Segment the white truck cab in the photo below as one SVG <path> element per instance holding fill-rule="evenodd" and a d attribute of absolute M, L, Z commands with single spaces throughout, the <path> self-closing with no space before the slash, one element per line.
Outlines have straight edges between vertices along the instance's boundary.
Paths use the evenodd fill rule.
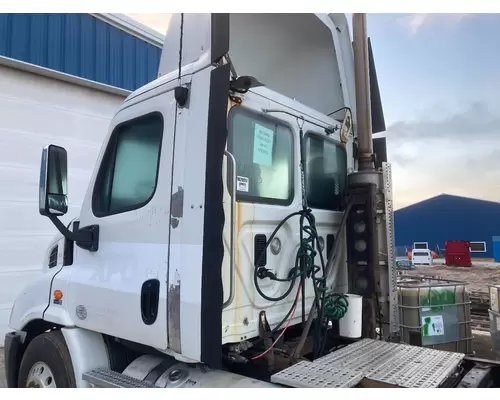
<path fill-rule="evenodd" d="M 270 384 L 244 369 L 264 360 L 273 365 L 267 353 L 288 332 L 296 341 L 311 309 L 323 313 L 326 296 L 340 297 L 350 289 L 344 229 L 348 175 L 357 169 L 354 88 L 354 61 L 347 22 L 343 14 L 177 14 L 172 17 L 163 50 L 158 79 L 132 93 L 121 106 L 111 123 L 78 217 L 66 228 L 58 218 L 67 212 L 71 154 L 54 144 L 44 148 L 40 176 L 40 213 L 50 219 L 61 233 L 47 252 L 43 276 L 19 294 L 12 311 L 6 343 L 7 379 L 10 387 L 87 387 L 92 385 L 128 387 L 216 386 L 221 385 L 265 386 Z M 323 328 L 317 322 L 313 330 L 320 336 Z M 190 376 L 181 365 L 192 365 Z M 314 345 L 317 355 L 325 350 Z M 389 305 L 389 294 L 381 300 Z"/>

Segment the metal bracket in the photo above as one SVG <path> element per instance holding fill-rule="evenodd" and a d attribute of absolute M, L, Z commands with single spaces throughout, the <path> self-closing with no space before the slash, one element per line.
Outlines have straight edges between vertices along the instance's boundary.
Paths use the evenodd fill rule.
<path fill-rule="evenodd" d="M 395 250 L 394 225 L 394 216 L 392 190 L 392 174 L 391 163 L 382 162 L 383 182 L 383 189 L 385 205 L 385 218 L 387 238 L 387 255 L 388 263 L 389 285 L 390 331 L 393 335 L 399 332 L 399 319 L 397 299 L 397 276 Z"/>

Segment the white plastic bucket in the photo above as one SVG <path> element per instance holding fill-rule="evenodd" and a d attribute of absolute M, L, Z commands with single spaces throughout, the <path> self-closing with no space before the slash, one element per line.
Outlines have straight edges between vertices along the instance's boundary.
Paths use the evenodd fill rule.
<path fill-rule="evenodd" d="M 347 312 L 339 321 L 339 334 L 341 337 L 352 338 L 360 338 L 362 334 L 362 296 L 354 294 L 346 294 L 348 302 L 348 308 Z"/>

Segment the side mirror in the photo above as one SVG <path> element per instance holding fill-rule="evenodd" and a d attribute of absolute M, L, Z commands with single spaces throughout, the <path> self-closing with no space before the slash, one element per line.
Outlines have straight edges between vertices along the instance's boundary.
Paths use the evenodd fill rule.
<path fill-rule="evenodd" d="M 39 196 L 39 210 L 41 215 L 46 216 L 61 216 L 66 214 L 68 210 L 67 195 L 67 151 L 61 147 L 53 145 L 48 145 L 43 149 L 42 154 L 40 173 Z"/>
<path fill-rule="evenodd" d="M 78 246 L 86 250 L 93 252 L 98 251 L 99 239 L 99 225 L 91 225 L 81 228 L 77 225 L 74 225 L 75 231 L 70 231 L 57 217 L 66 214 L 68 210 L 67 197 L 67 152 L 64 148 L 53 145 L 48 145 L 43 149 L 42 154 L 40 173 L 39 196 L 39 210 L 41 215 L 48 217 L 63 236 L 68 240 L 74 242 Z"/>
<path fill-rule="evenodd" d="M 344 117 L 340 131 L 340 138 L 343 143 L 347 143 L 348 139 L 352 132 L 352 114 L 350 109 L 346 108 Z"/>

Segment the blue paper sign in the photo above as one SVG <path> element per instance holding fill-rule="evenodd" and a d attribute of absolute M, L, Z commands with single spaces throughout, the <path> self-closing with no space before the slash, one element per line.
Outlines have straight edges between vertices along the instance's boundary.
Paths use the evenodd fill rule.
<path fill-rule="evenodd" d="M 268 167 L 272 166 L 273 147 L 274 137 L 274 132 L 273 130 L 263 126 L 256 123 L 254 125 L 254 144 L 253 159 L 253 163 Z"/>

